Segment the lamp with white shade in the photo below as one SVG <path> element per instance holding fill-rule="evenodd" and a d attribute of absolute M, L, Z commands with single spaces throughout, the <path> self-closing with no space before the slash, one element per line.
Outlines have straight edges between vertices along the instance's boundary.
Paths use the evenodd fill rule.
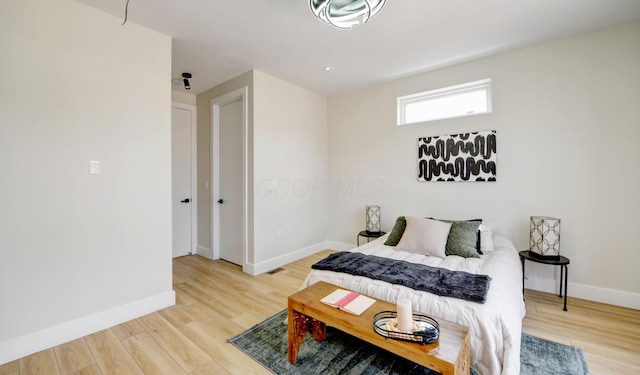
<path fill-rule="evenodd" d="M 366 208 L 366 232 L 370 234 L 373 233 L 381 233 L 380 206 L 368 205 Z"/>
<path fill-rule="evenodd" d="M 531 216 L 530 221 L 530 246 L 529 253 L 534 256 L 541 258 L 552 259 L 560 259 L 560 220 L 561 219 L 543 216 Z"/>

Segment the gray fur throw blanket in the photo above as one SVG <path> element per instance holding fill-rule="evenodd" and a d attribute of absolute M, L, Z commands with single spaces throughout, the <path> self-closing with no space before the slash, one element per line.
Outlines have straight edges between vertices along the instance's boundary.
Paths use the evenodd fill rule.
<path fill-rule="evenodd" d="M 386 258 L 354 252 L 339 252 L 330 255 L 311 266 L 315 269 L 346 273 L 358 276 L 362 276 L 408 287 L 417 290 L 424 291 L 441 296 L 456 298 L 479 303 L 485 303 L 491 279 L 488 275 L 471 274 L 463 271 L 453 271 L 441 268 Z"/>

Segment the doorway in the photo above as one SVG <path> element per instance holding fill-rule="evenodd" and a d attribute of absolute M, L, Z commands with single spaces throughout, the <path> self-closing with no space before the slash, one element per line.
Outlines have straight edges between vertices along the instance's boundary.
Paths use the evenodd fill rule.
<path fill-rule="evenodd" d="M 195 178 L 196 164 L 196 110 L 194 106 L 173 102 L 172 107 L 171 135 L 172 175 L 172 258 L 191 254 L 195 252 L 197 220 L 196 203 L 196 182 Z"/>
<path fill-rule="evenodd" d="M 247 129 L 247 86 L 212 100 L 212 242 L 214 259 L 223 259 L 242 266 L 245 271 L 247 266 Z"/>

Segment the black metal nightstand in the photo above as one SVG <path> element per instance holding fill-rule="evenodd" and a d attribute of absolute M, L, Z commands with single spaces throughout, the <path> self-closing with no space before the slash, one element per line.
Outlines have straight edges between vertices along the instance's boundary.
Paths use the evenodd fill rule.
<path fill-rule="evenodd" d="M 534 255 L 531 254 L 529 250 L 519 251 L 519 254 L 522 264 L 523 282 L 523 295 L 524 297 L 525 275 L 525 261 L 528 260 L 539 263 L 553 265 L 561 267 L 561 272 L 559 293 L 559 297 L 563 297 L 563 281 L 564 283 L 564 306 L 563 310 L 567 312 L 567 293 L 568 265 L 571 261 L 566 257 L 562 256 L 551 258 L 546 258 Z"/>
<path fill-rule="evenodd" d="M 368 243 L 370 240 L 370 238 L 378 238 L 386 234 L 387 233 L 382 231 L 378 232 L 369 232 L 365 230 L 358 233 L 357 238 L 357 246 L 360 246 L 359 241 L 360 237 L 366 237 Z"/>

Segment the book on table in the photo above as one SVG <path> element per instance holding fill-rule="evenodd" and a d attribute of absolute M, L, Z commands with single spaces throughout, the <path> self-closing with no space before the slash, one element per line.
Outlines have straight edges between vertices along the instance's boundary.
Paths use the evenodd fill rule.
<path fill-rule="evenodd" d="M 352 291 L 342 289 L 338 289 L 321 299 L 321 302 L 337 308 L 355 315 L 360 315 L 372 305 L 376 302 L 371 298 Z"/>

